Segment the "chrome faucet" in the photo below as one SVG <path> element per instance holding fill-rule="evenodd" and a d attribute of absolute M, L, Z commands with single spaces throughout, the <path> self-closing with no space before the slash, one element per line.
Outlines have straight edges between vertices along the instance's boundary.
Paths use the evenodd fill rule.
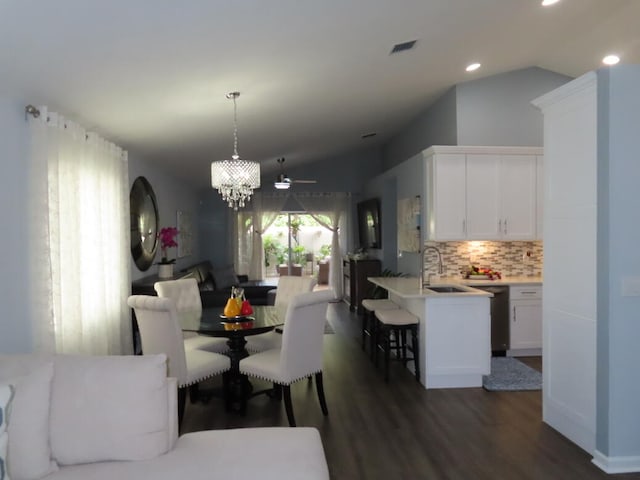
<path fill-rule="evenodd" d="M 440 251 L 437 247 L 433 246 L 425 246 L 422 251 L 421 260 L 421 287 L 429 286 L 431 282 L 431 273 L 428 274 L 425 281 L 425 269 L 426 251 L 432 250 L 437 253 L 438 261 L 438 272 L 440 275 L 443 274 L 443 268 L 442 255 Z"/>

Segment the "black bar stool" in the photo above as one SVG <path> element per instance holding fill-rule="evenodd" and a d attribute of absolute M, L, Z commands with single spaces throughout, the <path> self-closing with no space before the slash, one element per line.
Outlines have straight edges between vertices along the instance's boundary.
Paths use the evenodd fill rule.
<path fill-rule="evenodd" d="M 415 379 L 420 382 L 420 369 L 418 337 L 417 337 L 419 321 L 418 317 L 403 309 L 394 309 L 392 310 L 379 310 L 375 311 L 375 316 L 377 320 L 376 335 L 376 343 L 377 347 L 374 359 L 377 366 L 377 349 L 382 350 L 384 354 L 385 370 L 385 381 L 388 382 L 389 374 L 389 365 L 391 358 L 391 349 L 395 349 L 397 359 L 402 362 L 405 367 L 409 361 L 414 361 Z M 406 332 L 411 331 L 411 339 L 412 343 L 410 350 L 412 353 L 412 357 L 407 357 L 407 345 Z M 392 343 L 391 336 L 392 331 L 394 334 L 394 339 Z"/>
<path fill-rule="evenodd" d="M 376 343 L 375 332 L 377 321 L 374 314 L 379 310 L 393 310 L 401 308 L 395 303 L 388 299 L 365 299 L 361 301 L 364 310 L 362 320 L 362 350 L 365 351 L 366 337 L 369 336 L 370 350 L 370 356 L 373 360 L 375 355 Z"/>

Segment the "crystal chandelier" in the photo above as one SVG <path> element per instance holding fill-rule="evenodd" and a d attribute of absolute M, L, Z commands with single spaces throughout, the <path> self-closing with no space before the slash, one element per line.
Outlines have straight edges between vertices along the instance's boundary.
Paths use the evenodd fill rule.
<path fill-rule="evenodd" d="M 213 161 L 211 165 L 211 177 L 212 187 L 217 189 L 230 208 L 238 209 L 238 207 L 243 208 L 252 195 L 253 190 L 260 187 L 260 164 L 257 162 L 240 159 L 237 149 L 238 142 L 237 133 L 237 118 L 236 99 L 241 94 L 238 92 L 229 92 L 226 97 L 233 100 L 234 108 L 234 153 L 230 160 Z"/>

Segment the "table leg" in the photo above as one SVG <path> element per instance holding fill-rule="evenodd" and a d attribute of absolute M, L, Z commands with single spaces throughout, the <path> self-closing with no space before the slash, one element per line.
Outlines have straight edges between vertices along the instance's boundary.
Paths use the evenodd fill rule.
<path fill-rule="evenodd" d="M 244 337 L 238 336 L 229 337 L 228 343 L 230 350 L 227 355 L 231 358 L 231 368 L 229 372 L 229 377 L 226 405 L 227 410 L 238 412 L 244 414 L 246 410 L 246 402 L 252 391 L 253 387 L 247 376 L 240 373 L 239 368 L 239 361 L 249 356 L 245 347 L 246 341 Z"/>

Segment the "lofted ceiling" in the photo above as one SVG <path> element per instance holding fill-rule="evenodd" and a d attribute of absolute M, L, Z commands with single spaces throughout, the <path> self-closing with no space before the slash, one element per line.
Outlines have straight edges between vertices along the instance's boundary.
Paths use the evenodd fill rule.
<path fill-rule="evenodd" d="M 538 0 L 195 0 L 0 0 L 0 94 L 35 104 L 46 104 L 128 150 L 131 156 L 160 167 L 197 188 L 209 186 L 210 161 L 228 158 L 233 150 L 233 104 L 224 94 L 237 89 L 239 152 L 242 158 L 261 161 L 263 173 L 277 172 L 276 158 L 285 156 L 290 167 L 385 143 L 450 87 L 458 83 L 531 66 L 536 66 L 574 77 L 601 66 L 601 59 L 611 51 L 620 55 L 623 63 L 640 63 L 640 0 L 565 0 L 544 9 Z M 389 55 L 394 44 L 417 39 L 414 49 Z M 475 60 L 483 65 L 477 72 L 465 73 L 465 66 Z M 361 136 L 372 131 L 378 134 L 364 140 Z"/>

